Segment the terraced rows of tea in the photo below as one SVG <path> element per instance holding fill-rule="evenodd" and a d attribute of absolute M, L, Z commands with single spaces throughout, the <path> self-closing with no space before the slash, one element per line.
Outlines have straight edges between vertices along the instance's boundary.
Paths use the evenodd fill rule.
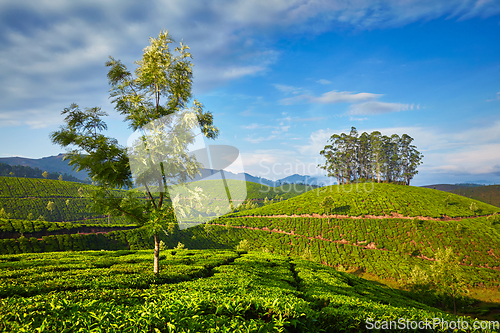
<path fill-rule="evenodd" d="M 108 223 L 108 217 L 94 212 L 90 206 L 91 201 L 86 195 L 95 190 L 94 186 L 71 182 L 55 180 L 37 179 L 10 177 L 0 177 L 0 207 L 13 219 L 37 219 L 41 216 L 44 220 L 53 222 L 96 223 Z M 271 199 L 276 198 L 287 199 L 306 192 L 311 188 L 303 185 L 297 185 L 281 189 L 254 183 L 235 180 L 227 180 L 228 185 L 234 190 L 239 190 L 233 195 L 253 200 L 260 206 L 265 198 Z M 218 181 L 212 180 L 197 182 L 197 185 L 210 192 L 211 197 L 222 198 L 226 196 L 224 187 L 212 185 Z M 117 216 L 109 218 L 111 223 L 127 223 L 126 219 Z M 134 195 L 145 200 L 148 196 L 139 189 L 133 189 Z M 54 202 L 55 208 L 51 212 L 47 208 L 48 202 Z M 125 191 L 116 190 L 116 193 L 125 193 Z"/>
<path fill-rule="evenodd" d="M 461 320 L 471 322 L 471 318 L 457 317 L 417 302 L 401 292 L 312 262 L 260 252 L 243 252 L 208 250 L 163 251 L 161 259 L 162 271 L 157 278 L 152 274 L 150 261 L 153 251 L 109 251 L 12 255 L 0 257 L 0 331 L 19 332 L 33 332 L 37 331 L 58 332 L 96 331 L 103 332 L 300 332 L 340 331 L 351 332 L 365 331 L 367 318 L 378 320 L 406 320 L 421 321 L 439 318 L 449 321 Z M 444 331 L 438 326 L 435 331 Z"/>
<path fill-rule="evenodd" d="M 322 214 L 326 213 L 353 216 L 375 215 L 380 216 L 395 214 L 412 217 L 422 216 L 435 218 L 450 217 L 463 217 L 492 214 L 500 210 L 499 208 L 479 201 L 453 194 L 425 188 L 409 186 L 386 184 L 361 183 L 359 184 L 335 185 L 309 191 L 301 195 L 282 202 L 238 213 L 232 216 L 254 215 L 258 216 L 314 214 Z M 324 207 L 320 204 L 328 196 L 332 197 L 334 204 L 330 207 Z M 475 210 L 471 210 L 471 203 L 474 203 Z"/>
<path fill-rule="evenodd" d="M 88 207 L 91 202 L 86 196 L 90 192 L 94 190 L 94 186 L 71 182 L 55 180 L 37 179 L 10 177 L 0 177 L 0 205 L 11 218 L 16 219 L 37 219 L 41 216 L 44 220 L 55 222 L 69 221 L 77 223 L 108 223 L 107 217 L 94 212 Z M 122 223 L 126 221 L 120 217 L 113 217 L 110 222 L 117 223 Z M 47 208 L 48 202 L 54 202 L 56 207 L 50 212 Z"/>
<path fill-rule="evenodd" d="M 334 210 L 341 206 L 345 215 L 341 218 L 323 215 L 305 217 L 300 215 L 324 214 L 325 208 L 320 205 L 325 196 L 335 194 L 335 187 L 318 191 L 314 190 L 292 199 L 251 210 L 235 213 L 211 222 L 207 225 L 188 229 L 171 239 L 170 247 L 180 241 L 190 248 L 203 248 L 208 245 L 224 248 L 236 246 L 241 240 L 247 240 L 252 248 L 286 255 L 307 256 L 322 263 L 344 269 L 356 270 L 385 278 L 389 278 L 402 282 L 406 281 L 415 266 L 430 267 L 438 249 L 452 248 L 459 260 L 468 284 L 472 286 L 498 286 L 500 282 L 500 215 L 473 217 L 478 212 L 470 210 L 471 203 L 476 204 L 484 215 L 498 212 L 498 208 L 466 198 L 456 196 L 446 202 L 447 193 L 425 189 L 413 189 L 406 186 L 376 184 L 372 193 L 351 193 L 335 196 Z M 379 216 L 375 218 L 362 217 L 371 207 L 359 208 L 358 202 L 366 202 L 383 202 L 385 208 L 377 212 L 381 214 L 398 213 L 397 217 Z M 412 211 L 404 211 L 398 203 L 402 203 L 406 194 Z M 426 207 L 417 209 L 419 200 L 430 203 Z M 421 197 L 417 198 L 415 193 L 420 193 Z M 456 216 L 469 216 L 460 219 Z M 442 217 L 455 217 L 455 220 Z M 379 201 L 379 196 L 386 199 Z M 404 213 L 411 216 L 400 216 Z"/>

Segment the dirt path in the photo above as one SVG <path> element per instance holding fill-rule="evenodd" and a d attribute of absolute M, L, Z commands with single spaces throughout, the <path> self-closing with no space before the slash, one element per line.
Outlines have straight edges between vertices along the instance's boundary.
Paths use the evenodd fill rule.
<path fill-rule="evenodd" d="M 230 218 L 253 218 L 251 217 L 260 218 L 283 218 L 290 217 L 295 218 L 299 217 L 318 218 L 324 218 L 347 219 L 405 219 L 412 220 L 416 218 L 420 220 L 445 221 L 461 221 L 462 219 L 482 217 L 487 217 L 495 214 L 473 216 L 459 217 L 454 217 L 444 216 L 440 218 L 436 218 L 425 216 L 405 216 L 401 214 L 397 213 L 393 213 L 390 215 L 367 215 L 361 216 L 341 215 L 337 214 L 331 215 L 322 215 L 313 213 L 314 214 L 304 214 L 296 215 L 298 214 L 288 215 L 276 215 L 264 216 L 258 215 L 252 216 L 248 215 L 242 216 L 233 216 Z"/>

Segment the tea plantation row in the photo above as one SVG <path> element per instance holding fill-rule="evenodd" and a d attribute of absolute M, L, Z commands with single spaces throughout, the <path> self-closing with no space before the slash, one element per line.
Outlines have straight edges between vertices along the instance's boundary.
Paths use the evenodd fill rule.
<path fill-rule="evenodd" d="M 159 277 L 154 277 L 151 271 L 151 251 L 134 251 L 31 254 L 0 256 L 0 331 L 33 332 L 233 332 L 360 332 L 367 331 L 366 322 L 369 318 L 382 321 L 399 320 L 423 321 L 438 318 L 448 321 L 465 321 L 472 328 L 471 319 L 448 314 L 410 299 L 400 292 L 315 263 L 259 252 L 244 254 L 228 251 L 203 250 L 164 251 L 161 259 L 162 271 Z M 432 332 L 447 331 L 438 326 Z"/>

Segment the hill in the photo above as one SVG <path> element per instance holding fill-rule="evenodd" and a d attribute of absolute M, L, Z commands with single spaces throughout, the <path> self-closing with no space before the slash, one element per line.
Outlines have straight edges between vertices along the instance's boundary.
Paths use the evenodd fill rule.
<path fill-rule="evenodd" d="M 28 219 L 31 213 L 31 218 L 36 219 L 40 216 L 47 221 L 58 222 L 66 221 L 82 223 L 123 223 L 125 219 L 118 217 L 111 217 L 109 222 L 107 217 L 94 212 L 87 206 L 92 202 L 84 196 L 94 190 L 94 186 L 65 181 L 41 179 L 36 179 L 13 177 L 0 177 L 0 209 L 4 209 L 13 219 Z M 312 188 L 305 185 L 290 185 L 276 188 L 251 182 L 242 182 L 237 180 L 227 179 L 228 187 L 238 190 L 234 197 L 243 197 L 259 206 L 263 205 L 265 198 L 277 200 L 285 200 L 308 191 Z M 216 180 L 197 181 L 197 185 L 203 187 L 206 191 L 210 191 L 212 196 L 222 198 L 227 194 L 222 186 L 215 186 Z M 141 188 L 130 190 L 140 197 L 147 198 Z M 51 212 L 46 208 L 49 201 L 54 202 L 56 206 L 55 210 Z M 243 202 L 235 200 L 235 206 Z M 83 196 L 78 193 L 81 187 Z"/>
<path fill-rule="evenodd" d="M 78 223 L 108 223 L 108 217 L 95 213 L 87 207 L 91 202 L 83 196 L 94 190 L 94 186 L 72 182 L 46 179 L 30 178 L 6 177 L 0 177 L 0 210 L 2 207 L 11 219 L 36 219 L 40 217 L 47 221 L 58 222 L 64 221 Z M 125 221 L 122 217 L 112 217 L 109 222 L 114 223 L 121 223 Z M 46 208 L 49 201 L 55 202 L 55 209 L 51 212 Z M 82 190 L 83 198 L 79 192 L 80 187 Z"/>
<path fill-rule="evenodd" d="M 452 248 L 460 263 L 467 283 L 472 286 L 485 286 L 498 287 L 500 283 L 500 215 L 476 217 L 470 207 L 473 202 L 483 215 L 499 212 L 499 208 L 456 195 L 451 195 L 452 200 L 445 201 L 449 194 L 441 191 L 398 185 L 376 184 L 372 192 L 342 192 L 337 186 L 311 191 L 291 199 L 250 210 L 234 213 L 204 225 L 184 230 L 168 241 L 168 245 L 173 247 L 180 241 L 190 248 L 204 248 L 208 247 L 232 248 L 242 240 L 248 240 L 251 248 L 287 255 L 308 255 L 314 260 L 330 266 L 404 283 L 415 266 L 429 267 L 438 249 Z M 320 204 L 326 195 L 334 197 L 335 203 L 330 216 L 324 215 L 325 210 Z"/>
<path fill-rule="evenodd" d="M 242 213 L 234 216 L 248 215 L 261 216 L 273 215 L 316 214 L 325 214 L 328 210 L 331 214 L 352 216 L 375 215 L 373 216 L 399 215 L 407 217 L 430 217 L 434 218 L 461 217 L 490 214 L 500 211 L 500 209 L 479 201 L 453 194 L 449 194 L 441 191 L 418 187 L 378 183 L 364 183 L 360 184 L 338 185 L 315 189 L 286 201 Z M 324 208 L 321 204 L 327 196 L 332 197 L 334 203 L 332 207 Z M 477 210 L 471 211 L 471 203 L 476 205 Z"/>
<path fill-rule="evenodd" d="M 486 186 L 472 187 L 453 189 L 449 191 L 449 192 L 477 200 L 499 207 L 500 207 L 500 185 L 488 185 Z"/>
<path fill-rule="evenodd" d="M 43 330 L 53 332 L 71 331 L 142 332 L 320 332 L 354 332 L 365 331 L 378 320 L 378 326 L 384 321 L 431 321 L 435 318 L 448 321 L 466 321 L 471 328 L 473 324 L 470 318 L 454 316 L 418 302 L 401 292 L 313 262 L 261 252 L 253 252 L 176 250 L 163 252 L 161 260 L 162 270 L 159 277 L 154 277 L 151 270 L 151 251 L 111 251 L 35 254 L 0 256 L 0 331 L 32 331 Z M 442 326 L 431 331 L 447 331 Z"/>
<path fill-rule="evenodd" d="M 12 166 L 17 165 L 27 166 L 33 168 L 37 168 L 52 173 L 50 172 L 66 173 L 81 180 L 85 180 L 87 178 L 87 174 L 83 171 L 77 172 L 73 170 L 73 167 L 68 165 L 68 161 L 63 161 L 65 154 L 61 154 L 54 156 L 45 157 L 38 159 L 34 159 L 22 157 L 6 157 L 0 158 L 0 163 L 5 163 Z"/>

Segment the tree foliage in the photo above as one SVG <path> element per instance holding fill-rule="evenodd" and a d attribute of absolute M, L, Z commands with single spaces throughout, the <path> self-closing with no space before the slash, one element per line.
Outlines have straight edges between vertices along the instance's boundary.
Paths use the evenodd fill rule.
<path fill-rule="evenodd" d="M 360 135 L 354 126 L 349 133 L 335 134 L 330 137 L 328 143 L 320 153 L 326 160 L 324 165 L 319 166 L 327 171 L 329 176 L 337 178 L 339 184 L 342 184 L 365 180 L 373 180 L 391 182 L 399 182 L 409 185 L 412 178 L 418 173 L 417 168 L 421 163 L 423 155 L 416 150 L 416 146 L 412 145 L 413 139 L 405 133 L 401 137 L 395 133 L 391 137 L 384 136 L 377 130 L 369 134 L 365 132 Z"/>
<path fill-rule="evenodd" d="M 99 107 L 81 109 L 77 104 L 73 104 L 63 111 L 65 125 L 51 135 L 52 142 L 65 147 L 74 147 L 65 157 L 77 171 L 85 170 L 99 189 L 92 193 L 94 208 L 106 214 L 117 216 L 122 215 L 140 225 L 155 237 L 155 273 L 159 272 L 157 266 L 159 246 L 158 233 L 162 230 L 173 230 L 170 226 L 175 219 L 172 208 L 164 206 L 167 194 L 166 186 L 174 176 L 165 171 L 162 165 L 161 171 L 162 176 L 156 179 L 160 186 L 151 190 L 144 179 L 136 179 L 131 170 L 127 147 L 120 146 L 116 139 L 102 133 L 108 129 L 103 119 L 108 114 Z M 109 69 L 107 76 L 110 87 L 110 96 L 116 109 L 125 119 L 131 129 L 140 130 L 159 119 L 185 110 L 192 97 L 192 57 L 187 46 L 181 42 L 172 53 L 169 45 L 175 42 L 166 31 L 162 31 L 157 38 L 150 38 L 150 45 L 144 49 L 142 59 L 135 62 L 137 68 L 133 74 L 120 60 L 111 57 L 106 65 Z M 218 129 L 213 126 L 213 115 L 205 110 L 200 102 L 193 100 L 191 109 L 204 135 L 213 139 L 218 136 Z M 123 195 L 116 193 L 115 188 L 131 188 L 135 185 L 144 185 L 149 200 L 144 201 L 129 193 Z M 180 147 L 175 152 L 179 154 L 185 147 Z M 179 140 L 172 135 L 169 140 Z M 159 195 L 153 195 L 155 190 L 159 191 Z M 189 175 L 196 171 L 194 166 Z"/>

